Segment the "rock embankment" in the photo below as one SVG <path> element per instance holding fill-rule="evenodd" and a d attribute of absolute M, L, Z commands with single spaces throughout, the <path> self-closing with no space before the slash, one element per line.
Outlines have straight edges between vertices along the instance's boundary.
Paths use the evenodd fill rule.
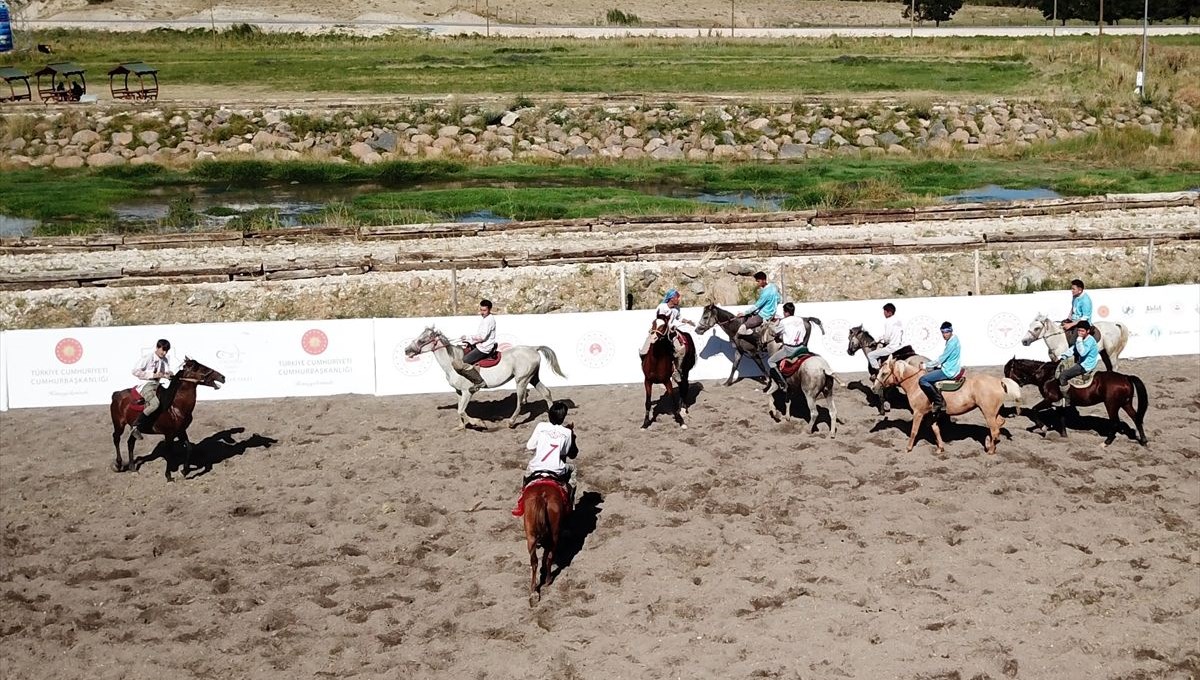
<path fill-rule="evenodd" d="M 1171 130 L 1195 130 L 1198 114 L 1184 103 L 1167 111 L 1137 106 L 1116 106 L 1100 111 L 999 100 L 986 103 L 890 104 L 867 102 L 858 104 L 802 103 L 787 105 L 547 105 L 502 107 L 416 104 L 387 110 L 221 109 L 179 110 L 164 108 L 8 114 L 0 132 L 0 167 L 99 167 L 150 163 L 179 168 L 214 159 L 316 160 L 370 164 L 393 160 L 449 158 L 477 163 L 526 162 L 785 160 L 839 156 L 905 155 L 918 151 L 945 153 L 1003 147 L 1021 148 L 1037 143 L 1067 140 L 1107 130 L 1138 128 L 1156 136 Z"/>

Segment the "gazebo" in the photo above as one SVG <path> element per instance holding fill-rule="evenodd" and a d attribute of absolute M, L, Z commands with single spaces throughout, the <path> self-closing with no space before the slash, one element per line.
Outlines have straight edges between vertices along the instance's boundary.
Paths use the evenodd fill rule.
<path fill-rule="evenodd" d="M 0 102 L 13 101 L 31 101 L 31 90 L 29 82 L 29 74 L 14 67 L 0 67 L 0 78 L 9 86 L 10 94 L 6 95 L 0 89 Z M 24 92 L 21 92 L 17 89 L 16 82 L 22 82 L 24 86 Z"/>
<path fill-rule="evenodd" d="M 33 74 L 37 77 L 39 96 L 44 103 L 55 101 L 63 102 L 70 101 L 79 101 L 80 97 L 86 93 L 86 82 L 83 68 L 71 62 L 58 62 L 49 64 Z M 47 82 L 43 85 L 43 77 L 48 78 Z"/>
<path fill-rule="evenodd" d="M 120 64 L 108 72 L 110 79 L 110 90 L 114 99 L 157 100 L 158 90 L 157 69 L 142 62 L 127 62 Z M 133 87 L 130 86 L 130 76 L 136 76 L 136 81 Z M 118 85 L 116 78 L 123 77 L 122 83 Z"/>

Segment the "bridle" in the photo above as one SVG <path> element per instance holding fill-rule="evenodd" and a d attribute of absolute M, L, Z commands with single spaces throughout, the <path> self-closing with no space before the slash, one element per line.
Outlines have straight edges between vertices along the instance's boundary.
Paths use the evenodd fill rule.
<path fill-rule="evenodd" d="M 419 344 L 417 354 L 421 354 L 443 348 L 448 348 L 451 346 L 446 336 L 439 331 L 431 328 L 433 338 Z"/>

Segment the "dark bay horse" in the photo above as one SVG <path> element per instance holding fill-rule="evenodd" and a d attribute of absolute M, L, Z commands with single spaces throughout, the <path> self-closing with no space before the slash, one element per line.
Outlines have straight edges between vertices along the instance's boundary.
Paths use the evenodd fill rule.
<path fill-rule="evenodd" d="M 674 346 L 670 336 L 667 320 L 664 316 L 657 316 L 651 330 L 655 337 L 648 352 L 641 359 L 645 391 L 645 413 L 642 428 L 648 428 L 654 420 L 652 410 L 652 391 L 655 383 L 664 385 L 667 398 L 674 402 L 674 417 L 683 430 L 687 427 L 684 418 L 687 414 L 686 400 L 690 392 L 689 372 L 695 366 L 696 354 L 694 343 L 690 335 L 684 331 L 679 332 L 686 347 L 685 354 L 679 368 L 680 380 L 677 391 L 672 381 L 674 364 Z"/>
<path fill-rule="evenodd" d="M 186 449 L 183 469 L 185 477 L 189 466 L 188 458 L 193 444 L 188 440 L 186 431 L 192 420 L 192 415 L 196 402 L 196 387 L 201 384 L 218 390 L 226 380 L 224 375 L 190 358 L 186 358 L 179 370 L 174 374 L 166 388 L 158 387 L 160 409 L 154 414 L 149 433 L 164 435 L 166 442 L 180 441 Z M 131 428 L 128 440 L 128 462 L 123 462 L 120 451 L 120 439 L 126 428 L 136 423 L 142 409 L 136 391 L 132 388 L 113 392 L 110 406 L 113 428 L 113 441 L 116 452 L 116 459 L 112 467 L 115 472 L 136 470 L 133 454 L 136 441 Z M 167 473 L 168 482 L 172 480 L 169 466 Z"/>
<path fill-rule="evenodd" d="M 852 356 L 860 350 L 866 358 L 867 353 L 874 350 L 878 344 L 869 332 L 860 325 L 851 328 L 848 332 L 848 341 L 847 354 Z M 890 355 L 905 361 L 918 368 L 925 362 L 930 362 L 928 358 L 915 353 L 910 345 L 906 345 Z M 887 400 L 882 393 L 876 393 L 877 401 L 876 406 L 880 415 L 884 415 L 890 408 Z M 868 358 L 868 372 L 872 383 L 879 369 L 872 368 Z"/>
<path fill-rule="evenodd" d="M 1106 447 L 1114 441 L 1118 431 L 1126 428 L 1119 418 L 1119 411 L 1123 408 L 1133 421 L 1136 428 L 1136 438 L 1132 429 L 1128 430 L 1131 437 L 1144 446 L 1148 443 L 1144 431 L 1144 418 L 1148 408 L 1148 394 L 1145 385 L 1138 377 L 1109 371 L 1095 372 L 1092 383 L 1084 388 L 1070 386 L 1068 390 L 1071 406 L 1088 406 L 1104 403 L 1111 426 L 1102 445 Z M 1038 389 L 1042 399 L 1032 410 L 1044 409 L 1062 398 L 1056 374 L 1057 362 L 1043 362 L 1013 358 L 1004 366 L 1004 375 L 1022 385 L 1035 385 Z M 1056 408 L 1056 429 L 1061 436 L 1066 436 L 1065 419 L 1062 408 Z M 1043 425 L 1040 430 L 1044 436 L 1045 430 Z M 1133 402 L 1136 395 L 1136 409 Z"/>
<path fill-rule="evenodd" d="M 704 307 L 700 322 L 695 329 L 701 336 L 714 326 L 719 327 L 728 337 L 735 351 L 730 374 L 724 385 L 732 385 L 734 376 L 743 356 L 749 356 L 760 370 L 765 382 L 764 391 L 770 390 L 771 380 L 762 354 L 774 352 L 781 346 L 773 337 L 764 337 L 767 331 L 765 323 L 756 333 L 747 337 L 736 334 L 742 323 L 742 318 L 711 303 Z M 823 325 L 820 319 L 815 317 L 800 317 L 804 320 L 806 330 L 802 344 L 807 346 L 814 324 L 824 333 Z"/>
<path fill-rule="evenodd" d="M 544 478 L 533 481 L 524 487 L 520 503 L 523 507 L 523 523 L 531 567 L 530 596 L 531 605 L 540 598 L 541 585 L 552 585 L 555 575 L 553 569 L 554 555 L 558 548 L 563 522 L 568 511 L 564 491 L 556 480 Z M 539 545 L 543 549 L 540 571 L 537 550 Z"/>

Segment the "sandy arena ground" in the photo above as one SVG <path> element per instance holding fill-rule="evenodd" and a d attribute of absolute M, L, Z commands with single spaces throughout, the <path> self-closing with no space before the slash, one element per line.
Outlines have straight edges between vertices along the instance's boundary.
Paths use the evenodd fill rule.
<path fill-rule="evenodd" d="M 112 474 L 107 406 L 0 413 L 0 677 L 9 678 L 620 678 L 1196 678 L 1200 672 L 1200 356 L 1129 361 L 1122 368 L 1144 378 L 1151 392 L 1147 449 L 1122 436 L 1107 450 L 1093 430 L 1044 440 L 1026 430 L 1026 417 L 1011 417 L 996 457 L 982 452 L 983 419 L 975 412 L 949 431 L 947 453 L 938 457 L 927 439 L 911 454 L 902 453 L 909 413 L 880 426 L 859 391 L 839 389 L 840 436 L 770 421 L 755 382 L 701 386 L 686 432 L 665 416 L 642 432 L 640 386 L 563 389 L 581 440 L 582 503 L 573 520 L 562 574 L 535 608 L 527 603 L 527 560 L 519 521 L 510 516 L 531 424 L 488 432 L 455 432 L 450 396 L 327 398 L 200 403 L 190 432 L 208 472 L 168 485 L 162 458 L 147 463 L 139 474 Z M 512 392 L 485 393 L 471 413 L 497 422 L 511 411 Z M 1083 408 L 1083 425 L 1095 427 L 1103 409 Z"/>

